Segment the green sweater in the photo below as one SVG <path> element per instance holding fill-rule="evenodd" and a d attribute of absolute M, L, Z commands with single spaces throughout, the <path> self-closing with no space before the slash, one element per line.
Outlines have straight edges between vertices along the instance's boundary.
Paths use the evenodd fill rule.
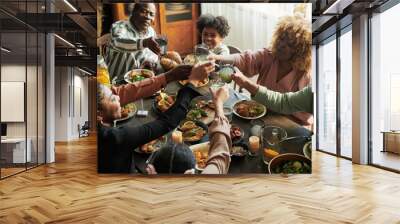
<path fill-rule="evenodd" d="M 258 92 L 252 98 L 256 101 L 264 105 L 269 109 L 276 112 L 284 114 L 291 114 L 295 112 L 304 112 L 313 113 L 313 94 L 312 90 L 310 86 L 308 86 L 299 91 L 295 92 L 281 93 L 270 90 L 263 86 L 259 86 Z"/>

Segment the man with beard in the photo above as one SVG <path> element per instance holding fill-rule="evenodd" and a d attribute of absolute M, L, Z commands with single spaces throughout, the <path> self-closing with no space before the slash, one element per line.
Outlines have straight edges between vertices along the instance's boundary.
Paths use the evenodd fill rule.
<path fill-rule="evenodd" d="M 129 71 L 140 67 L 145 63 L 158 63 L 158 56 L 161 51 L 159 44 L 155 41 L 156 34 L 151 25 L 155 18 L 156 12 L 156 8 L 154 4 L 150 3 L 136 3 L 133 8 L 131 15 L 128 20 L 123 20 L 115 22 L 112 26 L 111 31 L 111 42 L 106 52 L 105 59 L 106 63 L 107 63 L 111 79 L 122 80 L 124 75 Z"/>

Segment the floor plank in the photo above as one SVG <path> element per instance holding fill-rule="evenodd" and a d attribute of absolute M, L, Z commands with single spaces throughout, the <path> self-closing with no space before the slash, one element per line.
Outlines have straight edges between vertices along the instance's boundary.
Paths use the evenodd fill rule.
<path fill-rule="evenodd" d="M 137 177 L 126 175 L 100 175 L 96 173 L 96 140 L 94 136 L 65 144 L 59 142 L 56 147 L 56 163 L 42 166 L 0 181 L 0 223 L 158 223 L 400 223 L 400 175 L 369 166 L 355 165 L 347 160 L 337 158 L 320 152 L 313 152 L 313 175 L 295 175 L 287 177 L 271 176 L 215 177 L 211 178 L 199 177 L 187 177 L 183 178 L 171 177 L 156 178 L 152 177 Z"/>

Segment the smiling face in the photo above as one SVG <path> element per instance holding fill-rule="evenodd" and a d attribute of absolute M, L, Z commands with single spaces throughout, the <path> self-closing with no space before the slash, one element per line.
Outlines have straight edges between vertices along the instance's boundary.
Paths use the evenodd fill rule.
<path fill-rule="evenodd" d="M 202 32 L 202 40 L 204 44 L 208 46 L 209 49 L 213 49 L 220 44 L 223 40 L 223 39 L 216 29 L 211 27 L 205 27 Z"/>
<path fill-rule="evenodd" d="M 135 26 L 140 31 L 146 31 L 151 25 L 154 21 L 156 13 L 156 8 L 154 4 L 150 3 L 146 3 L 141 5 L 136 8 L 135 7 L 132 13 L 132 17 L 131 19 Z M 139 4 L 141 3 L 136 3 Z"/>

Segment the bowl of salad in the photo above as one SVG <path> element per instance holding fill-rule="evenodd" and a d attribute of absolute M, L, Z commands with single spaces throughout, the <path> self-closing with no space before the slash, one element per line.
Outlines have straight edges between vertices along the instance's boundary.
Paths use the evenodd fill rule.
<path fill-rule="evenodd" d="M 154 76 L 154 72 L 150 70 L 146 69 L 134 69 L 128 72 L 124 75 L 124 78 L 127 83 L 133 83 L 139 81 L 141 81 L 147 78 L 150 78 Z"/>
<path fill-rule="evenodd" d="M 302 155 L 293 153 L 284 153 L 286 154 L 282 154 L 275 157 L 270 161 L 268 166 L 268 170 L 270 174 L 311 174 L 312 169 L 311 166 L 311 160 Z"/>

